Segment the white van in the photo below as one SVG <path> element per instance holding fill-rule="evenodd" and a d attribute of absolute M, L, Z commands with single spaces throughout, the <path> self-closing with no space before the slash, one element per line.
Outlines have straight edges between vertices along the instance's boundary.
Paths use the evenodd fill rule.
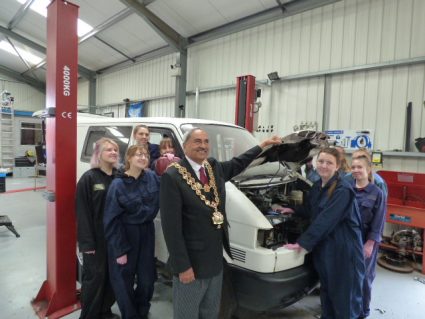
<path fill-rule="evenodd" d="M 313 149 L 326 144 L 325 140 L 316 134 L 305 136 L 293 134 L 288 138 L 284 138 L 284 144 L 271 147 L 257 158 L 247 170 L 226 184 L 227 201 L 226 208 L 229 224 L 230 245 L 233 256 L 233 261 L 225 254 L 229 267 L 234 292 L 234 298 L 240 307 L 257 311 L 264 311 L 284 307 L 298 300 L 310 291 L 317 283 L 317 277 L 312 268 L 309 256 L 280 247 L 285 243 L 293 243 L 306 227 L 308 223 L 298 217 L 278 214 L 272 209 L 273 205 L 289 205 L 300 204 L 304 194 L 312 185 L 294 170 L 299 168 L 299 162 L 305 159 Z M 182 118 L 112 118 L 80 114 L 78 118 L 77 173 L 78 178 L 88 169 L 94 142 L 104 136 L 114 139 L 118 143 L 122 159 L 128 146 L 133 144 L 132 132 L 134 125 L 145 124 L 151 129 L 151 143 L 158 143 L 165 136 L 172 137 L 178 157 L 183 157 L 182 138 L 184 133 L 194 127 L 199 127 L 208 132 L 210 144 L 210 156 L 222 161 L 231 159 L 259 143 L 246 129 L 228 123 L 206 120 Z M 156 232 L 156 256 L 159 262 L 166 264 L 168 255 L 162 231 L 159 213 L 155 222 Z"/>

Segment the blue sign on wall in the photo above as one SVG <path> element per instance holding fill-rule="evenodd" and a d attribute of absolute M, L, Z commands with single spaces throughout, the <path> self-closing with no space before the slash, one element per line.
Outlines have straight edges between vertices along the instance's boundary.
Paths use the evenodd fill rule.
<path fill-rule="evenodd" d="M 142 117 L 143 115 L 143 109 L 144 103 L 142 102 L 138 102 L 136 103 L 132 103 L 129 108 L 127 116 L 130 117 Z"/>
<path fill-rule="evenodd" d="M 336 146 L 340 146 L 346 149 L 351 150 L 355 150 L 361 148 L 365 148 L 373 151 L 373 130 L 339 130 L 328 130 L 324 132 L 331 137 L 329 139 L 336 141 Z"/>

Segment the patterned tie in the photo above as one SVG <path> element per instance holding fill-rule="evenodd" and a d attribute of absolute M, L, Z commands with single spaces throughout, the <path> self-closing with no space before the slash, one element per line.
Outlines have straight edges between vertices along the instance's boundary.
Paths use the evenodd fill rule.
<path fill-rule="evenodd" d="M 203 185 L 208 184 L 208 179 L 206 175 L 204 167 L 201 167 L 199 170 L 200 176 L 200 180 Z"/>

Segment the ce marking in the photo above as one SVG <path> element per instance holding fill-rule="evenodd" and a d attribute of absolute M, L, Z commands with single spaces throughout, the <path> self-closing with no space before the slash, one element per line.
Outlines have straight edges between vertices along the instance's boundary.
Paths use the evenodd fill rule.
<path fill-rule="evenodd" d="M 72 112 L 62 112 L 61 114 L 62 118 L 67 119 L 65 118 L 72 119 Z"/>

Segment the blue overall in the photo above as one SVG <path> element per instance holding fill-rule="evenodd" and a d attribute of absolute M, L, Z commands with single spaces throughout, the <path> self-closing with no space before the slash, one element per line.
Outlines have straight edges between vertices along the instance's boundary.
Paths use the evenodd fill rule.
<path fill-rule="evenodd" d="M 361 313 L 362 303 L 362 286 L 365 268 L 364 267 L 363 248 L 361 236 L 361 221 L 353 190 L 349 184 L 336 175 L 322 188 L 320 179 L 312 187 L 302 211 L 311 217 L 311 223 L 309 227 L 298 239 L 298 244 L 308 251 L 312 251 L 313 261 L 321 282 L 321 291 L 322 319 L 357 319 Z M 333 184 L 337 183 L 334 191 L 329 194 Z"/>
<path fill-rule="evenodd" d="M 137 319 L 146 318 L 150 308 L 150 300 L 152 299 L 156 274 L 154 255 L 155 233 L 153 220 L 159 211 L 159 179 L 153 171 L 147 170 L 137 179 L 126 175 L 117 177 L 112 183 L 109 189 L 106 201 L 104 216 L 105 237 L 107 241 L 111 284 L 114 290 L 119 308 L 123 319 Z M 118 264 L 116 259 L 127 254 L 127 263 L 123 265 Z M 136 282 L 136 288 L 133 287 Z"/>
<path fill-rule="evenodd" d="M 388 196 L 388 187 L 384 179 L 378 174 L 374 172 L 373 171 L 373 175 L 374 183 L 383 193 L 385 200 Z M 347 173 L 344 177 L 345 180 L 351 184 L 352 184 L 354 179 L 351 172 L 349 173 Z"/>
<path fill-rule="evenodd" d="M 365 264 L 366 270 L 363 285 L 363 308 L 361 317 L 366 317 L 370 315 L 371 286 L 376 274 L 375 268 L 376 270 L 377 257 L 383 229 L 385 221 L 385 202 L 383 192 L 377 185 L 370 183 L 364 188 L 360 189 L 355 187 L 355 183 L 353 180 L 353 187 L 356 195 L 356 199 L 360 210 L 362 221 L 362 234 L 363 244 L 370 240 L 376 241 L 371 255 L 369 258 L 365 258 Z"/>

